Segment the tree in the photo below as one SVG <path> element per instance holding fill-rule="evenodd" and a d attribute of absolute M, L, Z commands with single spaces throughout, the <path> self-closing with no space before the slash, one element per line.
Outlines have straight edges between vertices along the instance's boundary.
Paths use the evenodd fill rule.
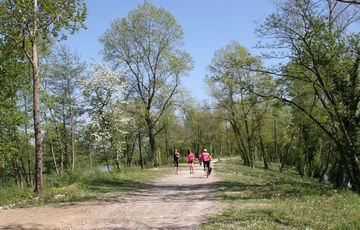
<path fill-rule="evenodd" d="M 104 50 L 105 60 L 112 62 L 116 67 L 120 67 L 126 75 L 130 85 L 130 96 L 135 104 L 139 106 L 140 115 L 147 125 L 147 129 L 149 141 L 151 158 L 157 166 L 155 154 L 157 148 L 155 138 L 158 133 L 162 131 L 165 126 L 159 126 L 160 119 L 173 102 L 173 97 L 178 93 L 178 89 L 180 82 L 180 76 L 184 74 L 192 68 L 192 60 L 189 54 L 179 49 L 179 45 L 183 37 L 183 33 L 181 28 L 170 13 L 161 8 L 158 9 L 147 1 L 135 10 L 130 12 L 127 17 L 113 22 L 110 29 L 106 32 L 100 40 L 104 46 Z"/>
<path fill-rule="evenodd" d="M 22 159 L 20 155 L 23 151 L 20 150 L 27 144 L 26 137 L 22 138 L 21 128 L 26 127 L 27 119 L 28 118 L 18 106 L 19 99 L 17 98 L 21 97 L 21 91 L 25 91 L 28 85 L 22 77 L 25 71 L 26 67 L 21 53 L 13 51 L 12 44 L 7 43 L 2 39 L 0 39 L 0 84 L 3 88 L 0 92 L 0 182 L 6 182 L 10 179 L 16 178 L 16 184 L 22 184 L 22 176 L 18 176 L 22 173 L 24 167 L 18 163 Z M 26 184 L 31 184 L 28 175 L 22 175 L 25 176 L 28 183 Z M 28 144 L 25 148 L 29 148 Z M 13 174 L 13 178 L 9 176 Z"/>
<path fill-rule="evenodd" d="M 255 153 L 255 133 L 259 129 L 260 121 L 268 108 L 264 107 L 260 110 L 258 104 L 262 103 L 259 97 L 249 93 L 246 89 L 246 85 L 253 85 L 257 78 L 257 74 L 248 69 L 260 69 L 261 63 L 259 59 L 250 55 L 246 49 L 236 42 L 234 42 L 229 45 L 219 50 L 215 53 L 211 64 L 209 67 L 210 75 L 207 81 L 211 87 L 213 97 L 217 100 L 218 107 L 222 109 L 227 121 L 230 122 L 236 138 L 237 144 L 245 164 L 254 167 Z"/>
<path fill-rule="evenodd" d="M 276 41 L 273 47 L 285 49 L 289 62 L 278 71 L 273 73 L 282 80 L 288 80 L 287 84 L 297 83 L 305 87 L 307 91 L 311 93 L 314 104 L 321 106 L 322 113 L 315 112 L 312 106 L 305 106 L 295 99 L 301 94 L 291 95 L 282 90 L 276 95 L 271 96 L 290 104 L 300 110 L 312 120 L 336 145 L 341 167 L 339 179 L 335 184 L 339 186 L 346 186 L 350 181 L 353 191 L 360 192 L 360 171 L 358 129 L 360 128 L 358 108 L 360 100 L 359 73 L 360 53 L 360 37 L 358 33 L 348 33 L 348 29 L 351 24 L 359 20 L 359 12 L 355 7 L 354 11 L 352 6 L 328 0 L 326 6 L 312 0 L 304 1 L 287 1 L 278 5 L 278 11 L 267 18 L 265 23 L 259 30 L 260 34 L 268 38 L 272 38 Z"/>
<path fill-rule="evenodd" d="M 119 170 L 119 159 L 126 133 L 126 128 L 132 124 L 132 120 L 126 112 L 126 106 L 127 102 L 121 97 L 126 94 L 126 83 L 123 75 L 113 71 L 105 65 L 94 65 L 90 78 L 82 80 L 83 92 L 87 106 L 86 109 L 91 120 L 87 125 L 95 139 L 98 145 L 102 148 L 108 168 L 109 168 L 108 158 L 106 154 L 106 150 L 109 146 L 114 152 L 116 166 Z"/>
<path fill-rule="evenodd" d="M 10 0 L 0 0 L 0 34 L 18 46 L 16 47 L 23 52 L 31 64 L 33 77 L 33 112 L 35 140 L 36 163 L 35 186 L 35 191 L 41 198 L 43 189 L 42 170 L 42 142 L 40 122 L 39 90 L 40 82 L 40 76 L 38 56 L 38 49 L 42 41 L 46 41 L 52 37 L 57 37 L 61 35 L 61 39 L 65 39 L 66 35 L 61 32 L 64 30 L 69 30 L 71 34 L 84 27 L 84 23 L 87 13 L 85 3 L 81 0 L 61 0 L 57 1 L 45 0 L 26 0 L 22 1 Z"/>
<path fill-rule="evenodd" d="M 47 92 L 49 95 L 44 99 L 46 106 L 51 112 L 50 116 L 54 117 L 57 122 L 62 125 L 63 136 L 62 138 L 65 146 L 70 145 L 70 151 L 67 152 L 69 168 L 74 170 L 75 166 L 75 151 L 76 127 L 80 115 L 79 88 L 80 88 L 79 81 L 83 74 L 85 68 L 85 64 L 80 62 L 80 58 L 77 54 L 73 53 L 65 46 L 60 46 L 53 49 L 54 53 L 48 58 L 46 70 L 44 73 L 44 82 L 46 81 Z M 50 96 L 53 100 L 48 100 Z M 46 101 L 50 101 L 47 104 Z M 59 129 L 61 127 L 55 127 Z"/>

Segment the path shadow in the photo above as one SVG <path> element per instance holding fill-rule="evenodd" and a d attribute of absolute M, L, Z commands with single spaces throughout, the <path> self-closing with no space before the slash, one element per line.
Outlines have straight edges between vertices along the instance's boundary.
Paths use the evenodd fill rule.
<path fill-rule="evenodd" d="M 49 229 L 49 228 L 43 225 L 37 224 L 10 224 L 10 225 L 2 227 L 0 227 L 0 230 L 32 230 L 42 230 Z"/>

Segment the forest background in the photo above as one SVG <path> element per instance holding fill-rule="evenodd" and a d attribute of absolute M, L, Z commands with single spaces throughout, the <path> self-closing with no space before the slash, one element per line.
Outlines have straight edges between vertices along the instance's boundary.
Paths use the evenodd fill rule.
<path fill-rule="evenodd" d="M 210 102 L 197 102 L 183 87 L 182 80 L 194 67 L 193 57 L 182 45 L 185 34 L 180 25 L 170 12 L 149 2 L 141 3 L 124 18 L 115 19 L 99 39 L 104 62 L 85 63 L 78 54 L 58 42 L 86 27 L 85 22 L 88 13 L 85 1 L 0 1 L 0 82 L 2 89 L 0 96 L 0 182 L 4 187 L 13 185 L 34 189 L 36 196 L 44 196 L 44 181 L 54 178 L 66 178 L 78 171 L 104 166 L 110 171 L 120 172 L 129 167 L 158 167 L 172 162 L 172 153 L 176 147 L 183 153 L 188 149 L 192 149 L 197 153 L 206 148 L 217 158 L 239 156 L 243 165 L 254 168 L 258 160 L 266 170 L 270 163 L 276 163 L 280 172 L 293 167 L 301 177 L 317 178 L 320 183 L 329 183 L 338 188 L 349 188 L 356 193 L 360 192 L 359 131 L 360 120 L 358 108 L 360 98 L 359 77 L 360 47 L 359 24 L 359 5 L 357 1 L 279 1 L 272 12 L 256 27 L 256 34 L 263 39 L 256 45 L 265 51 L 263 56 L 251 54 L 245 46 L 235 41 L 217 49 L 207 67 L 205 81 L 209 90 Z M 266 58 L 283 59 L 277 66 L 264 65 Z"/>

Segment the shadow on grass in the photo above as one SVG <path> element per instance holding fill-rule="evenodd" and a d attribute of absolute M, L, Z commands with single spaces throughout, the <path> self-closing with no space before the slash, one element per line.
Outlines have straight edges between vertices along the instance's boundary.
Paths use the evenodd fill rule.
<path fill-rule="evenodd" d="M 248 199 L 258 199 L 271 198 L 271 187 L 269 186 L 257 184 L 248 184 L 240 182 L 220 181 L 221 182 L 216 182 L 212 185 L 216 188 L 217 191 L 221 192 L 220 195 L 223 199 L 227 200 Z"/>
<path fill-rule="evenodd" d="M 306 229 L 306 225 L 300 221 L 293 218 L 285 218 L 280 210 L 255 208 L 256 209 L 250 209 L 244 210 L 240 212 L 235 212 L 231 210 L 228 210 L 223 213 L 215 218 L 209 219 L 208 224 L 209 225 L 222 227 L 232 225 L 236 224 L 237 229 L 248 229 L 251 223 L 258 222 L 254 225 L 258 228 L 255 229 Z"/>
<path fill-rule="evenodd" d="M 293 197 L 297 197 L 307 195 L 327 195 L 332 193 L 330 185 L 318 183 L 317 181 L 307 180 L 299 177 L 291 173 L 281 173 L 273 170 L 255 169 L 245 169 L 242 171 L 234 171 L 230 168 L 220 168 L 217 172 L 224 175 L 224 180 L 217 182 L 213 185 L 216 190 L 220 192 L 221 199 L 230 200 L 264 199 L 268 199 L 282 197 L 290 198 Z"/>
<path fill-rule="evenodd" d="M 124 179 L 123 180 L 104 178 L 99 178 L 97 179 L 91 180 L 87 186 L 87 189 L 92 192 L 100 193 L 117 192 L 130 192 L 135 191 L 139 189 L 142 189 L 148 186 L 148 184 L 132 180 L 128 180 Z"/>

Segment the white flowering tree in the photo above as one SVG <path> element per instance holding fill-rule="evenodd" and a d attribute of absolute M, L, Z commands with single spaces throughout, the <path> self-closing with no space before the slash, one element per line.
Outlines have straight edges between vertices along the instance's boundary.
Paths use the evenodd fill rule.
<path fill-rule="evenodd" d="M 94 64 L 91 71 L 90 77 L 82 81 L 83 92 L 85 99 L 87 111 L 90 120 L 86 125 L 91 132 L 97 147 L 103 151 L 108 168 L 109 168 L 109 159 L 106 153 L 110 148 L 113 151 L 117 169 L 120 168 L 119 160 L 124 143 L 124 138 L 127 129 L 131 124 L 131 118 L 126 112 L 127 102 L 122 98 L 127 88 L 127 84 L 123 74 L 114 71 L 105 65 Z"/>

